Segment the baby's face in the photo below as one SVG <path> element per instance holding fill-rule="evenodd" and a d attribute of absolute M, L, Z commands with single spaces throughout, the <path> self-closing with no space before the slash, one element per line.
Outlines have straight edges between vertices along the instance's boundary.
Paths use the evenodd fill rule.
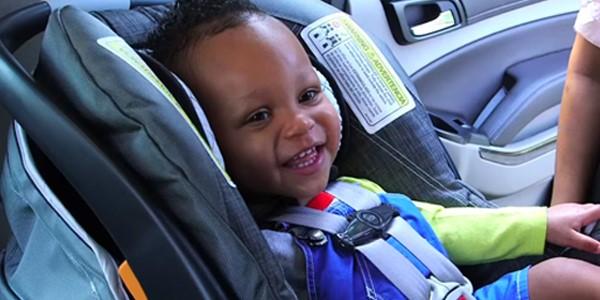
<path fill-rule="evenodd" d="M 202 101 L 224 156 L 226 168 L 238 185 L 246 191 L 258 195 L 291 197 L 303 201 L 311 198 L 324 189 L 328 181 L 329 171 L 338 149 L 340 134 L 340 125 L 337 113 L 320 88 L 320 82 L 312 67 L 308 58 L 295 36 L 281 22 L 269 17 L 255 17 L 246 24 L 227 30 L 197 44 L 191 48 L 188 54 L 190 64 L 183 76 Z"/>

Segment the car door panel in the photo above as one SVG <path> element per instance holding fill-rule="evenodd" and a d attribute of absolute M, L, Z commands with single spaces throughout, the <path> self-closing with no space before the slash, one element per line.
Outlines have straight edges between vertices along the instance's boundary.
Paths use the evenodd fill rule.
<path fill-rule="evenodd" d="M 381 2 L 377 0 L 348 0 L 349 10 L 354 20 L 364 29 L 377 37 L 389 45 L 397 60 L 401 63 L 407 74 L 411 76 L 419 70 L 442 57 L 478 40 L 505 30 L 531 22 L 565 14 L 576 12 L 580 6 L 578 0 L 546 0 L 482 20 L 476 23 L 420 42 L 407 45 L 399 45 L 394 39 Z"/>
<path fill-rule="evenodd" d="M 459 143 L 442 137 L 442 141 L 453 160 L 459 173 L 466 182 L 475 187 L 491 199 L 503 197 L 525 191 L 541 182 L 549 183 L 554 171 L 556 129 L 553 128 L 523 140 L 504 147 L 485 146 L 469 143 Z M 524 201 L 528 199 L 520 199 Z"/>
<path fill-rule="evenodd" d="M 488 0 L 484 1 L 478 0 L 462 0 L 467 18 L 467 23 L 471 24 L 476 22 L 502 13 L 508 11 L 537 2 L 542 0 Z"/>
<path fill-rule="evenodd" d="M 574 22 L 574 15 L 570 14 L 541 20 L 500 32 L 469 44 L 439 59 L 418 71 L 411 77 L 416 85 L 422 100 L 430 110 L 447 112 L 455 116 L 464 123 L 472 125 L 488 103 L 499 90 L 513 84 L 505 80 L 509 75 L 508 70 L 513 66 L 527 60 L 570 48 L 574 37 L 573 31 L 569 25 Z M 566 67 L 568 55 L 552 57 Z M 547 34 L 547 30 L 552 31 L 552 35 Z"/>
<path fill-rule="evenodd" d="M 488 106 L 481 112 L 473 124 L 474 128 L 489 138 L 490 145 L 503 146 L 517 141 L 521 136 L 530 136 L 538 132 L 532 132 L 531 127 L 526 135 L 521 131 L 543 113 L 560 104 L 566 73 L 567 64 L 570 51 L 564 50 L 525 61 L 508 68 L 503 77 L 498 93 L 506 96 L 499 98 L 498 103 L 488 102 Z M 557 125 L 558 114 L 556 114 L 552 123 L 546 124 L 546 128 L 537 128 L 541 131 Z"/>
<path fill-rule="evenodd" d="M 431 113 L 439 134 L 463 179 L 492 199 L 503 199 L 498 202 L 515 204 L 514 198 L 526 198 L 531 201 L 517 200 L 516 204 L 538 204 L 547 197 L 554 170 L 556 127 L 569 54 L 574 37 L 573 25 L 579 5 L 578 0 L 514 1 L 461 1 L 466 17 L 466 25 L 410 44 L 400 44 L 395 40 L 383 8 L 385 4 L 377 0 L 349 0 L 349 6 L 352 16 L 361 26 L 387 43 L 416 86 L 421 99 Z"/>

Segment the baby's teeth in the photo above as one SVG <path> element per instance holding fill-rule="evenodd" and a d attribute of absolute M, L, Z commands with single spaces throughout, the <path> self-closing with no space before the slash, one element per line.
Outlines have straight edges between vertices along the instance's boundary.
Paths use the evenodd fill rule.
<path fill-rule="evenodd" d="M 315 151 L 314 147 L 304 151 L 297 155 L 295 159 L 301 159 L 307 156 L 308 155 L 310 155 L 314 153 Z"/>
<path fill-rule="evenodd" d="M 316 159 L 315 158 L 311 158 L 311 159 L 305 162 L 302 162 L 296 165 L 294 165 L 294 168 L 302 168 L 310 165 L 314 163 Z"/>
<path fill-rule="evenodd" d="M 317 153 L 315 146 L 311 148 L 306 150 L 296 155 L 292 160 L 297 161 L 291 166 L 294 168 L 302 168 L 308 166 L 312 164 L 316 161 L 316 157 Z"/>

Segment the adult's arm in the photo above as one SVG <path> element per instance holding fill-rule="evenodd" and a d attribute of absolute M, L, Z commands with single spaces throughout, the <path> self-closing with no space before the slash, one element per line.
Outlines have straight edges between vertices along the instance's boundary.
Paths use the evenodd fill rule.
<path fill-rule="evenodd" d="M 560 113 L 557 147 L 556 172 L 551 205 L 569 202 L 587 202 L 595 199 L 586 199 L 600 160 L 600 49 L 578 34 L 575 41 L 569 62 L 567 76 Z"/>

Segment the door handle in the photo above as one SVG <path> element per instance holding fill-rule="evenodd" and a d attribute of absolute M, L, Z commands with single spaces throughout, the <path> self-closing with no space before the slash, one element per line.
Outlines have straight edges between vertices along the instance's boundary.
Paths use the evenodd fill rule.
<path fill-rule="evenodd" d="M 452 27 L 457 24 L 456 20 L 451 10 L 445 10 L 439 14 L 436 18 L 430 21 L 416 25 L 410 27 L 411 33 L 415 36 L 423 36 L 435 33 L 436 32 Z"/>
<path fill-rule="evenodd" d="M 435 36 L 460 27 L 466 24 L 466 19 L 464 9 L 460 0 L 381 0 L 387 17 L 390 28 L 396 41 L 401 44 L 407 44 L 412 43 Z"/>

